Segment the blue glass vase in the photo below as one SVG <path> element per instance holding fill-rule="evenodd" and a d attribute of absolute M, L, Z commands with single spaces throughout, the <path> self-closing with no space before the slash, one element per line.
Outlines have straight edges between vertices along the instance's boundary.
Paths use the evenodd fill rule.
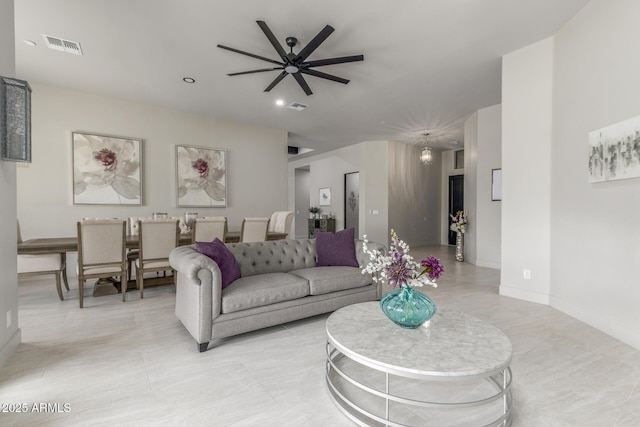
<path fill-rule="evenodd" d="M 436 303 L 424 294 L 416 291 L 407 286 L 400 289 L 389 292 L 381 299 L 380 304 L 383 311 L 389 319 L 401 327 L 409 329 L 413 329 L 417 328 L 432 317 L 436 311 Z"/>

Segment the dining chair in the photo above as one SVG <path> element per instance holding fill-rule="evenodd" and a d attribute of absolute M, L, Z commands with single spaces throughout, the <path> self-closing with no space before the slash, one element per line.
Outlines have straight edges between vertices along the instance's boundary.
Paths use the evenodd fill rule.
<path fill-rule="evenodd" d="M 66 263 L 62 253 L 56 253 L 54 254 L 43 254 L 39 255 L 23 254 L 17 255 L 17 266 L 18 278 L 36 275 L 43 275 L 52 274 L 55 276 L 57 292 L 60 300 L 64 300 L 61 284 L 61 275 L 67 292 L 69 288 L 66 271 Z M 21 243 L 22 239 L 20 225 L 18 221 L 17 226 L 17 243 Z"/>
<path fill-rule="evenodd" d="M 172 271 L 174 284 L 175 286 L 175 273 L 169 263 L 169 256 L 171 252 L 179 243 L 179 236 L 180 232 L 177 219 L 145 219 L 139 221 L 138 229 L 139 235 L 139 257 L 135 260 L 136 272 L 136 283 L 140 293 L 140 298 L 144 298 L 144 274 L 149 272 Z"/>
<path fill-rule="evenodd" d="M 240 236 L 240 242 L 262 242 L 266 241 L 269 221 L 269 218 L 245 218 L 242 223 L 241 231 Z"/>
<path fill-rule="evenodd" d="M 146 219 L 152 219 L 152 216 L 133 216 L 127 218 L 127 236 L 138 236 L 138 225 L 139 220 Z M 129 249 L 127 252 L 128 276 L 128 279 L 131 280 L 132 271 L 133 271 L 132 267 L 135 261 L 139 256 L 139 249 Z"/>
<path fill-rule="evenodd" d="M 126 245 L 126 240 L 125 236 L 126 224 L 125 220 L 111 219 L 85 219 L 77 222 L 78 248 L 78 263 L 77 268 L 79 288 L 79 306 L 83 309 L 84 289 L 85 280 L 92 279 L 119 277 L 121 285 L 122 301 L 126 301 L 127 280 Z"/>
<path fill-rule="evenodd" d="M 192 237 L 192 243 L 199 242 L 210 242 L 217 238 L 224 242 L 227 231 L 227 218 L 223 216 L 219 216 L 217 217 L 210 217 L 196 218 L 194 223 Z"/>
<path fill-rule="evenodd" d="M 289 236 L 294 216 L 294 212 L 290 211 L 277 211 L 272 214 L 270 220 L 268 230 L 270 232 L 274 232 L 285 233 Z"/>

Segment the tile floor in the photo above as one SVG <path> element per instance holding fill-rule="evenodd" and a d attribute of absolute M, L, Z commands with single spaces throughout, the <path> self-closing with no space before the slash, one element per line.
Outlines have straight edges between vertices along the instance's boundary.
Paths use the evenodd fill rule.
<path fill-rule="evenodd" d="M 215 426 L 353 426 L 333 404 L 325 387 L 325 315 L 225 339 L 205 353 L 198 353 L 194 341 L 173 314 L 175 294 L 171 286 L 145 289 L 144 301 L 133 291 L 124 305 L 117 295 L 85 298 L 85 309 L 79 310 L 74 280 L 64 302 L 58 301 L 52 280 L 21 281 L 19 288 L 19 318 L 23 344 L 0 372 L 0 404 L 26 404 L 30 412 L 34 403 L 58 404 L 58 412 L 0 413 L 0 426 L 152 425 Z M 439 306 L 464 311 L 498 326 L 511 340 L 514 348 L 513 371 L 514 426 L 640 426 L 640 352 L 552 308 L 498 295 L 499 271 L 455 262 L 453 247 L 413 248 L 416 259 L 429 253 L 441 257 L 446 271 L 437 289 L 424 289 Z M 452 425 L 473 425 L 465 421 Z"/>

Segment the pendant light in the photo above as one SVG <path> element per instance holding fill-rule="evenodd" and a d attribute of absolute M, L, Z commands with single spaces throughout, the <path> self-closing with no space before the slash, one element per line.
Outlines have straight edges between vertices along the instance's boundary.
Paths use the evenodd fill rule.
<path fill-rule="evenodd" d="M 420 161 L 425 165 L 430 165 L 433 161 L 433 154 L 432 150 L 428 145 L 428 141 L 429 133 L 425 133 L 427 134 L 424 134 L 425 138 L 425 145 L 422 149 L 420 155 Z"/>

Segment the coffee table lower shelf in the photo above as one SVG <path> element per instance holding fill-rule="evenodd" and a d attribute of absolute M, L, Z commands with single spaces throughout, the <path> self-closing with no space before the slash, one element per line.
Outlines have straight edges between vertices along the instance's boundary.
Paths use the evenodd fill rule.
<path fill-rule="evenodd" d="M 337 310 L 327 321 L 326 368 L 326 381 L 329 393 L 337 407 L 350 419 L 360 426 L 384 426 L 405 427 L 415 425 L 461 426 L 466 425 L 490 427 L 512 425 L 511 370 L 509 366 L 511 358 L 511 345 L 508 339 L 496 328 L 476 318 L 457 312 L 443 310 L 422 330 L 401 330 L 385 318 L 377 304 L 363 303 Z M 429 365 L 434 355 L 425 353 L 434 352 L 450 361 L 463 352 L 465 344 L 477 350 L 469 368 L 464 357 L 444 365 L 437 363 Z M 355 317 L 361 317 L 362 327 L 353 322 Z M 448 345 L 460 336 L 460 344 Z"/>

